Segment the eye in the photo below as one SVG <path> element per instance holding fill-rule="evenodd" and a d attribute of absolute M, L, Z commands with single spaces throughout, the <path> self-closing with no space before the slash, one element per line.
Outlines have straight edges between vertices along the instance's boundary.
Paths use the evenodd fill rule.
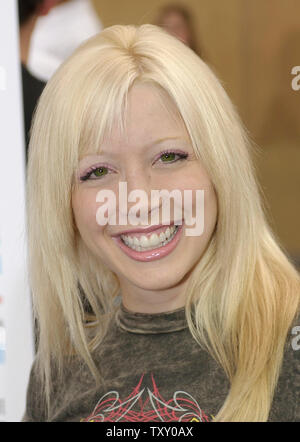
<path fill-rule="evenodd" d="M 92 168 L 88 170 L 86 174 L 80 178 L 81 181 L 85 181 L 90 180 L 100 179 L 110 173 L 111 173 L 109 168 L 104 166 L 100 166 L 102 167 L 92 167 Z M 94 176 L 94 178 L 91 177 Z"/>
<path fill-rule="evenodd" d="M 174 161 L 174 160 L 176 156 L 177 155 L 173 152 L 169 152 L 171 153 L 166 153 L 161 155 L 160 159 L 164 162 L 170 162 Z"/>
<path fill-rule="evenodd" d="M 188 156 L 188 154 L 183 152 L 169 151 L 164 151 L 166 152 L 161 153 L 159 157 L 158 158 L 159 162 L 164 163 L 174 163 L 187 158 Z"/>

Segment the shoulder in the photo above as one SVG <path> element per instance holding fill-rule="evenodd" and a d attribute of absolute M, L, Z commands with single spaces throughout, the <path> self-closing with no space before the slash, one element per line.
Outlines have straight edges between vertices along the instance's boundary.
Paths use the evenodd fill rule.
<path fill-rule="evenodd" d="M 70 357 L 63 362 L 67 362 L 59 371 L 57 364 L 53 360 L 51 363 L 49 369 L 49 375 L 50 379 L 49 384 L 49 396 L 47 402 L 45 375 L 44 369 L 40 369 L 39 358 L 36 356 L 31 368 L 27 389 L 26 400 L 26 405 L 25 412 L 22 419 L 23 422 L 44 422 L 49 421 L 48 404 L 52 413 L 55 407 L 61 398 L 61 396 L 64 392 L 64 387 L 68 380 L 72 378 L 71 374 L 73 369 L 76 371 L 77 367 L 72 364 L 74 358 Z"/>
<path fill-rule="evenodd" d="M 43 393 L 44 388 L 39 374 L 38 365 L 37 359 L 35 359 L 31 368 L 28 385 L 27 384 L 26 406 L 25 413 L 22 419 L 23 422 L 41 422 L 46 420 L 46 404 L 45 397 Z"/>
<path fill-rule="evenodd" d="M 297 315 L 292 324 L 289 330 L 286 341 L 282 364 L 278 380 L 269 417 L 269 421 L 282 421 L 291 422 L 300 421 L 300 407 L 299 403 L 300 383 L 300 315 Z"/>

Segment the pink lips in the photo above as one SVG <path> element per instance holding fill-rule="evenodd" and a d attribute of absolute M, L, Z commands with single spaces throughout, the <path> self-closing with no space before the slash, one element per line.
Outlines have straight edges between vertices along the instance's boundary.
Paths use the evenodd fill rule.
<path fill-rule="evenodd" d="M 166 256 L 172 252 L 175 248 L 180 240 L 182 231 L 183 229 L 183 225 L 179 225 L 176 233 L 172 240 L 167 244 L 161 247 L 148 251 L 140 252 L 133 250 L 125 245 L 120 236 L 116 237 L 113 237 L 114 240 L 126 255 L 135 260 L 143 262 L 147 262 L 160 259 Z"/>

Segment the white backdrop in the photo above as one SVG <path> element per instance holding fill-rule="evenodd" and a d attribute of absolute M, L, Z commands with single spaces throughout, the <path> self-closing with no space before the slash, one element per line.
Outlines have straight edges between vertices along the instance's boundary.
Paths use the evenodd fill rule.
<path fill-rule="evenodd" d="M 19 57 L 19 45 L 17 11 L 17 0 L 0 0 L 0 421 L 20 421 L 25 409 L 26 390 L 30 368 L 33 360 L 33 340 L 30 295 L 27 279 L 26 266 L 25 204 L 25 157 L 21 79 L 21 71 Z"/>

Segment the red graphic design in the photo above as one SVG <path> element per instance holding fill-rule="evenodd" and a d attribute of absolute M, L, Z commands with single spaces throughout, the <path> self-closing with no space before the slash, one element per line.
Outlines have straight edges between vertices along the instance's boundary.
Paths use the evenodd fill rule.
<path fill-rule="evenodd" d="M 176 391 L 173 395 L 172 399 L 166 400 L 162 397 L 155 382 L 153 375 L 151 373 L 152 387 L 152 391 L 146 387 L 142 388 L 142 384 L 144 376 L 143 373 L 137 385 L 129 396 L 123 400 L 120 399 L 118 391 L 111 391 L 102 396 L 96 405 L 93 411 L 88 417 L 81 420 L 83 422 L 171 422 L 175 421 L 180 422 L 188 422 L 192 421 L 209 422 L 209 418 L 200 408 L 196 400 L 188 393 L 184 391 Z"/>

